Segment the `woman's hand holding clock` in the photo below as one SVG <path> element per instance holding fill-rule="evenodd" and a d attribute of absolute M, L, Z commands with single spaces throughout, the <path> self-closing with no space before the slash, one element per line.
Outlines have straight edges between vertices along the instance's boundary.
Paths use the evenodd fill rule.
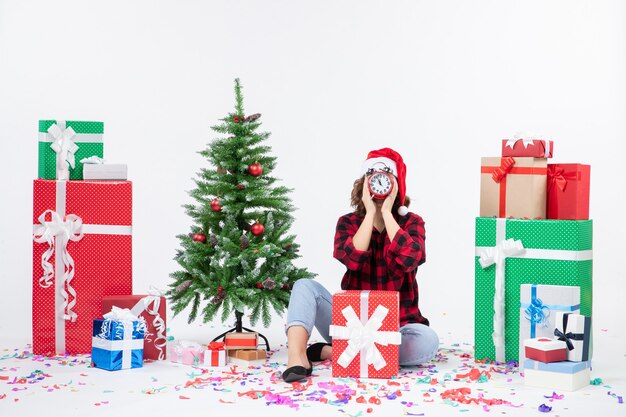
<path fill-rule="evenodd" d="M 366 213 L 376 214 L 376 205 L 374 201 L 373 197 L 370 193 L 367 184 L 368 180 L 369 182 L 369 177 L 365 177 L 364 180 L 362 194 L 362 201 L 364 205 Z"/>
<path fill-rule="evenodd" d="M 388 213 L 392 213 L 394 203 L 397 195 L 398 190 L 398 186 L 396 178 L 392 175 L 391 177 L 393 181 L 393 185 L 390 192 L 384 200 L 381 209 L 382 214 Z"/>

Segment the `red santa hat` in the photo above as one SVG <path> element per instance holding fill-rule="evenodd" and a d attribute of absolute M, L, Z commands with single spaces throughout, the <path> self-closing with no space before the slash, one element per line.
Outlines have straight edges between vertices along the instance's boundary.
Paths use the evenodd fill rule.
<path fill-rule="evenodd" d="M 367 156 L 367 159 L 363 162 L 361 170 L 361 175 L 366 175 L 369 170 L 380 171 L 386 171 L 392 173 L 396 178 L 398 185 L 398 196 L 400 200 L 400 206 L 397 213 L 404 217 L 408 212 L 408 208 L 404 205 L 406 192 L 406 166 L 401 155 L 391 148 L 382 148 L 382 149 L 370 151 Z"/>

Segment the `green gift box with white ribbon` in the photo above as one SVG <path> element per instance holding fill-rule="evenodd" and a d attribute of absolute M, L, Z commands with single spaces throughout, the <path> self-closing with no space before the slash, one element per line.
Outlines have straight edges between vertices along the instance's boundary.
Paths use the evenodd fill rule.
<path fill-rule="evenodd" d="M 83 165 L 80 160 L 93 156 L 103 157 L 103 122 L 91 121 L 82 121 L 40 120 L 38 131 L 38 175 L 39 179 L 83 180 Z"/>
<path fill-rule="evenodd" d="M 520 284 L 580 286 L 580 314 L 591 316 L 592 311 L 592 220 L 530 220 L 477 217 L 476 221 L 475 252 L 475 360 L 489 359 L 501 362 L 519 360 L 520 308 Z"/>

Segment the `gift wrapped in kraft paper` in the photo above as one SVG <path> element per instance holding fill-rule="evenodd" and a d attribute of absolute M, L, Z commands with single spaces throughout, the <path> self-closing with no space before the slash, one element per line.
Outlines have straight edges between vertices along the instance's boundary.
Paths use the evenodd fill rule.
<path fill-rule="evenodd" d="M 482 157 L 481 164 L 480 213 L 480 217 L 544 219 L 546 215 L 547 165 L 547 160 L 543 158 L 521 157 Z"/>

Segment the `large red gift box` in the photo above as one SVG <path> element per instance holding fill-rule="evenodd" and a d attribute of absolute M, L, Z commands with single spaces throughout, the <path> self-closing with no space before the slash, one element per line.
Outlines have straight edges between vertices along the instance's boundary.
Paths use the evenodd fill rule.
<path fill-rule="evenodd" d="M 146 332 L 144 340 L 144 347 L 143 358 L 151 360 L 166 360 L 166 298 L 155 292 L 154 294 L 142 295 L 117 295 L 104 297 L 102 300 L 102 315 L 110 312 L 113 306 L 121 308 L 127 308 L 136 316 L 144 319 L 146 324 Z"/>
<path fill-rule="evenodd" d="M 333 338 L 332 361 L 332 377 L 379 378 L 391 378 L 397 375 L 399 367 L 399 347 L 401 340 L 401 336 L 399 332 L 399 296 L 397 291 L 356 291 L 341 291 L 333 295 L 332 306 L 332 324 L 330 328 L 330 334 Z"/>
<path fill-rule="evenodd" d="M 516 138 L 512 139 L 502 139 L 502 157 L 525 157 L 548 158 L 552 158 L 553 148 L 553 141 L 549 140 L 535 139 Z"/>
<path fill-rule="evenodd" d="M 132 184 L 128 181 L 60 181 L 36 179 L 34 183 L 33 224 L 33 294 L 32 313 L 33 353 L 38 354 L 78 354 L 91 352 L 93 319 L 101 317 L 101 299 L 107 295 L 132 294 Z"/>
<path fill-rule="evenodd" d="M 548 164 L 547 205 L 547 219 L 574 220 L 589 220 L 590 171 L 590 165 L 572 163 L 570 164 Z"/>

